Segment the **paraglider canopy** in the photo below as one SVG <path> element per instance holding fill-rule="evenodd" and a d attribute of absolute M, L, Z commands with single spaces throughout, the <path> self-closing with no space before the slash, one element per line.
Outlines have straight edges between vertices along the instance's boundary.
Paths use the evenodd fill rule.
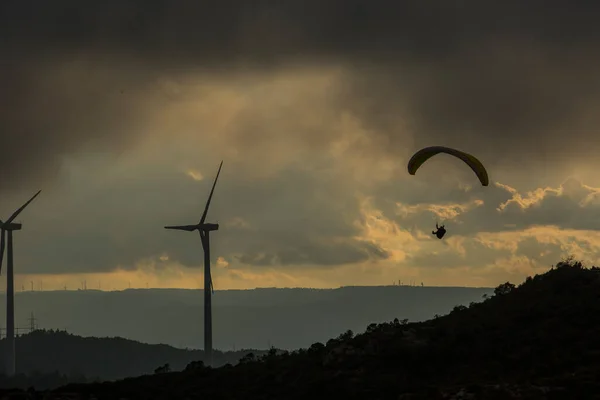
<path fill-rule="evenodd" d="M 430 146 L 422 149 L 416 152 L 411 158 L 408 163 L 408 173 L 414 176 L 419 167 L 432 157 L 440 153 L 445 153 L 451 155 L 460 159 L 468 165 L 475 173 L 483 186 L 489 186 L 489 180 L 487 172 L 484 166 L 477 158 L 470 154 L 451 148 L 440 146 Z"/>

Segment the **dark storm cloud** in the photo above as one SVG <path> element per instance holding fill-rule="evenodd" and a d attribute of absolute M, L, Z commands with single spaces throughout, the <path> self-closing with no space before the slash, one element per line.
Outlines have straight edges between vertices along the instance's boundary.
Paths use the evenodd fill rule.
<path fill-rule="evenodd" d="M 290 1 L 101 1 L 4 1 L 0 7 L 0 48 L 4 54 L 0 69 L 0 146 L 6 155 L 0 159 L 0 190 L 27 184 L 19 179 L 22 175 L 39 182 L 55 173 L 63 155 L 85 146 L 123 149 L 138 132 L 127 124 L 139 110 L 134 106 L 146 84 L 161 75 L 193 71 L 224 73 L 230 70 L 263 72 L 293 63 L 345 65 L 356 74 L 347 84 L 347 104 L 369 127 L 375 127 L 386 148 L 406 153 L 416 146 L 437 142 L 462 147 L 467 143 L 492 166 L 506 162 L 561 161 L 597 152 L 599 142 L 590 136 L 598 117 L 594 111 L 599 102 L 599 58 L 597 54 L 600 32 L 597 28 L 600 4 L 589 1 L 423 1 L 368 1 L 346 0 L 310 2 Z M 410 142 L 398 132 L 398 121 L 404 121 L 415 138 Z"/>
<path fill-rule="evenodd" d="M 213 215 L 228 215 L 244 222 L 242 226 L 228 225 L 222 226 L 228 233 L 219 238 L 214 248 L 228 258 L 235 257 L 242 263 L 257 266 L 292 266 L 311 264 L 322 266 L 333 266 L 364 261 L 371 259 L 385 259 L 388 255 L 384 250 L 373 244 L 355 239 L 362 232 L 353 222 L 357 219 L 358 199 L 337 196 L 337 192 L 343 193 L 335 181 L 320 179 L 317 175 L 303 173 L 294 169 L 286 169 L 276 178 L 266 180 L 250 182 L 223 183 L 218 194 L 220 199 L 214 203 Z"/>
<path fill-rule="evenodd" d="M 11 58 L 4 58 L 0 65 L 0 146 L 6 154 L 0 160 L 0 192 L 23 189 L 32 190 L 31 185 L 38 186 L 58 174 L 63 156 L 84 149 L 95 151 L 119 151 L 130 143 L 134 133 L 129 121 L 139 112 L 137 104 L 119 93 L 121 88 L 132 84 L 126 82 L 129 74 L 124 70 L 120 76 L 97 70 L 93 64 L 85 60 L 79 61 L 75 59 L 71 62 L 60 66 L 15 55 Z M 29 181 L 22 181 L 23 176 Z"/>
<path fill-rule="evenodd" d="M 580 40 L 592 42 L 600 36 L 595 28 L 598 5 L 589 1 L 573 1 L 567 6 L 561 1 L 465 1 L 450 3 L 439 1 L 380 1 L 338 0 L 317 2 L 281 1 L 261 1 L 247 2 L 239 0 L 213 1 L 110 1 L 82 3 L 72 0 L 49 2 L 39 1 L 11 1 L 3 3 L 1 32 L 7 40 L 4 46 L 14 53 L 26 54 L 29 49 L 52 55 L 56 51 L 110 50 L 109 55 L 138 57 L 167 64 L 172 62 L 180 65 L 190 62 L 195 68 L 200 60 L 205 65 L 218 67 L 243 60 L 267 63 L 272 60 L 282 60 L 299 55 L 308 58 L 319 56 L 346 57 L 378 56 L 391 58 L 416 57 L 434 61 L 490 38 L 505 37 L 512 39 L 541 41 L 567 47 Z"/>
<path fill-rule="evenodd" d="M 557 48 L 550 43 L 522 42 L 501 38 L 481 42 L 478 47 L 466 48 L 429 66 L 415 62 L 408 68 L 383 67 L 370 79 L 355 82 L 353 90 L 361 95 L 357 98 L 369 98 L 370 93 L 377 93 L 369 105 L 357 104 L 356 109 L 362 111 L 363 119 L 380 132 L 388 132 L 388 146 L 396 152 L 407 139 L 394 133 L 398 119 L 391 116 L 390 110 L 395 108 L 405 118 L 408 129 L 413 135 L 410 150 L 433 144 L 444 144 L 476 154 L 491 172 L 493 180 L 495 167 L 525 168 L 538 165 L 547 166 L 577 160 L 584 162 L 594 158 L 599 146 L 595 129 L 600 122 L 595 111 L 600 104 L 600 79 L 596 73 L 600 63 L 589 47 L 571 49 Z"/>
<path fill-rule="evenodd" d="M 301 236 L 291 240 L 281 249 L 273 249 L 274 253 L 247 253 L 237 257 L 240 262 L 244 264 L 256 266 L 284 266 L 305 265 L 336 266 L 357 263 L 372 260 L 382 260 L 388 257 L 387 252 L 372 243 L 349 240 L 344 243 L 329 243 L 325 239 L 323 242 Z"/>
<path fill-rule="evenodd" d="M 74 179 L 77 191 L 67 198 L 56 193 L 48 194 L 44 203 L 30 209 L 24 220 L 28 233 L 19 237 L 19 247 L 35 249 L 36 251 L 19 253 L 21 273 L 107 272 L 116 268 L 135 269 L 138 262 L 148 259 L 156 260 L 165 253 L 170 259 L 189 267 L 202 265 L 202 249 L 198 233 L 164 230 L 165 225 L 193 224 L 199 222 L 212 182 L 212 176 L 198 183 L 174 168 L 167 168 L 155 159 L 153 165 L 143 165 L 135 180 L 123 175 L 126 169 L 120 166 L 113 170 L 109 166 L 111 158 L 104 161 L 105 168 L 77 168 L 81 177 Z M 206 221 L 220 223 L 220 230 L 211 234 L 211 255 L 213 264 L 218 257 L 254 266 L 281 266 L 291 268 L 304 265 L 330 267 L 370 260 L 387 259 L 388 253 L 376 245 L 356 239 L 363 232 L 354 224 L 359 206 L 356 199 L 335 196 L 340 190 L 335 181 L 321 179 L 317 176 L 290 169 L 273 178 L 250 182 L 235 180 L 236 172 L 231 165 L 224 165 Z M 158 268 L 164 265 L 157 261 Z"/>

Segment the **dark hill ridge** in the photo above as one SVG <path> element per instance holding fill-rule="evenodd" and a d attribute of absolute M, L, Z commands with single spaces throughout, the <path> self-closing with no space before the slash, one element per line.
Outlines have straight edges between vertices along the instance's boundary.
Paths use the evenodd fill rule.
<path fill-rule="evenodd" d="M 121 338 L 80 337 L 63 331 L 54 331 L 38 330 L 16 338 L 17 364 L 17 373 L 29 375 L 52 374 L 56 372 L 67 375 L 70 380 L 80 381 L 84 378 L 91 379 L 111 380 L 153 373 L 156 368 L 168 363 L 172 371 L 182 370 L 191 362 L 204 359 L 204 351 L 180 349 L 165 345 L 152 345 Z M 249 352 L 265 354 L 266 350 L 241 350 L 234 352 L 223 352 L 216 350 L 212 356 L 217 367 L 227 363 L 236 364 L 238 360 Z M 7 381 L 5 377 L 0 377 L 0 387 L 17 384 L 21 381 L 28 381 L 23 377 L 14 381 Z M 6 340 L 0 340 L 0 354 L 5 354 Z M 48 386 L 53 384 L 48 380 Z"/>
<path fill-rule="evenodd" d="M 72 392 L 76 398 L 117 399 L 306 399 L 460 399 L 471 393 L 476 399 L 600 399 L 600 283 L 600 268 L 587 269 L 569 258 L 546 273 L 528 279 L 517 288 L 508 282 L 496 288 L 493 296 L 480 303 L 471 303 L 470 307 L 458 306 L 448 315 L 419 323 L 399 321 L 369 326 L 366 332 L 354 337 L 350 331 L 324 344 L 317 343 L 307 349 L 281 354 L 270 353 L 257 361 L 248 356 L 237 365 L 214 369 L 200 367 L 182 372 L 159 374 L 109 383 L 67 386 L 55 391 L 51 398 L 58 398 Z"/>

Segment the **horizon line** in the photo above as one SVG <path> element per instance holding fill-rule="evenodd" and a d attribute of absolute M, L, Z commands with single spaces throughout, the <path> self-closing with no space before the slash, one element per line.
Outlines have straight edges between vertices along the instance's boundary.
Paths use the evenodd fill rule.
<path fill-rule="evenodd" d="M 452 288 L 475 289 L 494 289 L 494 287 L 489 286 L 468 286 L 446 285 L 426 285 L 422 286 L 418 285 L 343 285 L 345 286 L 320 288 L 312 287 L 260 287 L 240 289 L 235 288 L 225 289 L 215 289 L 214 292 L 237 291 L 268 290 L 266 289 L 285 290 L 336 290 L 348 288 L 412 288 L 416 289 L 435 288 Z M 132 288 L 112 289 L 89 288 L 85 289 L 80 288 L 70 289 L 54 289 L 42 290 L 38 289 L 34 290 L 29 289 L 25 290 L 15 291 L 15 294 L 47 292 L 116 292 L 133 291 L 156 290 L 169 290 L 192 291 L 203 291 L 205 288 L 184 288 L 174 287 L 170 288 L 160 287 L 130 287 Z M 0 290 L 0 293 L 6 293 L 6 290 Z"/>

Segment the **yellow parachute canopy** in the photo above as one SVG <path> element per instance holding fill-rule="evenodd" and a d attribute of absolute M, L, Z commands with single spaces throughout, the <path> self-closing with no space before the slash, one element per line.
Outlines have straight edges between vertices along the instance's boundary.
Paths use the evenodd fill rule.
<path fill-rule="evenodd" d="M 441 153 L 445 153 L 457 157 L 466 163 L 475 173 L 483 186 L 488 186 L 489 182 L 487 171 L 481 162 L 475 157 L 467 153 L 451 148 L 440 146 L 430 146 L 422 149 L 416 152 L 411 158 L 408 163 L 408 172 L 413 176 L 422 164 L 435 155 Z"/>

